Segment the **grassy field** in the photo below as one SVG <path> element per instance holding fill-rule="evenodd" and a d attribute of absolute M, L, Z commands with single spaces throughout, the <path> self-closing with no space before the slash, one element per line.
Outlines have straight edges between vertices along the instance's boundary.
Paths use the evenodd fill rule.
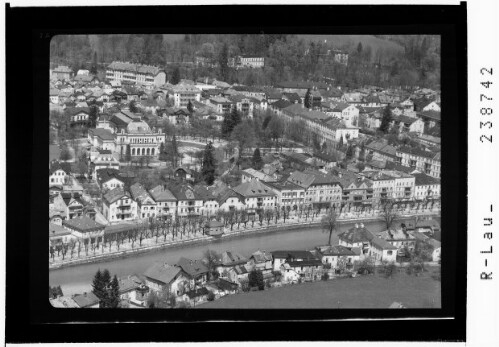
<path fill-rule="evenodd" d="M 387 308 L 395 301 L 400 302 L 408 308 L 441 308 L 441 282 L 433 279 L 431 275 L 435 269 L 430 269 L 430 271 L 419 277 L 411 276 L 401 273 L 396 274 L 393 278 L 387 279 L 378 275 L 364 276 L 353 278 L 336 279 L 290 286 L 227 296 L 216 301 L 200 305 L 197 308 L 228 308 L 232 309 L 251 308 Z"/>

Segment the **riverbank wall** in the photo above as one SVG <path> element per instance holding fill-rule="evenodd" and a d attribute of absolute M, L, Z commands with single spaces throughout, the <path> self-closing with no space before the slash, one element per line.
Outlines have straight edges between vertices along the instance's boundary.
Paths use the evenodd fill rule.
<path fill-rule="evenodd" d="M 97 254 L 79 259 L 71 259 L 60 263 L 49 264 L 49 270 L 54 270 L 81 265 L 92 263 L 99 263 L 121 258 L 131 257 L 145 253 L 160 251 L 169 248 L 178 248 L 191 246 L 201 244 L 207 244 L 220 241 L 267 233 L 292 231 L 298 229 L 307 229 L 320 227 L 320 218 L 316 218 L 314 221 L 300 222 L 292 222 L 285 224 L 265 226 L 265 222 L 262 227 L 250 228 L 241 230 L 229 231 L 220 237 L 205 236 L 183 240 L 179 240 L 172 242 L 162 243 L 130 249 L 126 249 L 117 252 Z M 339 225 L 359 222 L 373 222 L 383 220 L 379 217 L 359 217 L 338 220 Z M 400 218 L 401 220 L 411 218 L 412 214 Z M 438 214 L 433 215 L 438 217 Z"/>

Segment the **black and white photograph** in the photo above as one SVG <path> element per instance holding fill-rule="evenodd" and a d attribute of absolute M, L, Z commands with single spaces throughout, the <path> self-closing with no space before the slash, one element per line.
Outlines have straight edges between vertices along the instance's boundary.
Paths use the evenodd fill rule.
<path fill-rule="evenodd" d="M 440 77 L 440 36 L 430 35 L 299 35 L 263 34 L 195 34 L 57 35 L 50 42 L 49 199 L 48 269 L 50 273 L 49 301 L 55 307 L 110 308 L 441 308 L 440 255 L 442 251 L 440 213 L 440 130 L 441 108 Z"/>
<path fill-rule="evenodd" d="M 480 234 L 493 210 L 494 201 L 484 198 L 480 216 L 468 220 L 468 117 L 467 60 L 466 3 L 450 5 L 238 5 L 112 6 L 7 8 L 7 139 L 9 159 L 7 174 L 7 318 L 22 313 L 18 325 L 10 318 L 11 342 L 207 342 L 230 341 L 462 341 L 466 340 L 467 281 L 474 276 L 487 286 L 493 277 L 492 235 Z M 467 239 L 469 223 L 479 221 L 481 260 L 486 268 L 471 275 Z M 485 104 L 493 95 L 495 69 L 483 64 L 479 97 Z M 492 107 L 484 105 L 480 125 L 482 143 L 490 137 Z M 48 159 L 48 206 L 44 197 Z M 42 231 L 48 209 L 49 232 Z M 27 37 L 25 48 L 16 37 Z M 14 324 L 27 330 L 14 333 Z"/>

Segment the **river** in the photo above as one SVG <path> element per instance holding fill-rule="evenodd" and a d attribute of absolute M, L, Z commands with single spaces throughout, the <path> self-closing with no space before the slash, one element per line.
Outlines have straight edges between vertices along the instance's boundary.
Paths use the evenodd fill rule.
<path fill-rule="evenodd" d="M 50 285 L 61 285 L 64 295 L 69 295 L 91 290 L 91 283 L 94 275 L 98 269 L 108 269 L 112 275 L 123 276 L 131 274 L 141 274 L 152 264 L 157 261 L 166 262 L 173 265 L 182 257 L 193 259 L 198 259 L 202 258 L 204 251 L 208 249 L 214 250 L 220 253 L 226 251 L 233 251 L 249 257 L 256 250 L 274 251 L 279 250 L 297 250 L 310 249 L 327 243 L 328 235 L 318 227 L 288 231 L 281 231 L 264 234 L 251 235 L 216 241 L 208 244 L 189 245 L 179 248 L 166 248 L 131 257 L 114 259 L 104 262 L 85 264 L 60 269 L 50 270 L 49 277 Z M 366 227 L 373 232 L 381 231 L 385 227 L 382 221 L 365 222 Z M 348 222 L 339 225 L 337 234 L 352 227 L 355 222 Z M 337 245 L 337 237 L 333 234 L 332 243 Z"/>

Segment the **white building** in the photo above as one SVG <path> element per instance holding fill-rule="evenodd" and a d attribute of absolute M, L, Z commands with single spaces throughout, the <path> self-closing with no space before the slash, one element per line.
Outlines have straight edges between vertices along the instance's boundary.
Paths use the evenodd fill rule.
<path fill-rule="evenodd" d="M 256 211 L 256 209 L 273 209 L 276 205 L 276 201 L 277 195 L 267 186 L 258 181 L 251 181 L 249 182 L 243 183 L 233 189 L 233 190 L 244 198 L 244 202 L 248 211 L 248 212 L 252 213 Z"/>
<path fill-rule="evenodd" d="M 416 199 L 435 198 L 440 198 L 440 191 L 441 187 L 440 180 L 438 179 L 422 173 L 414 173 L 412 174 L 415 178 L 415 185 L 414 196 Z"/>
<path fill-rule="evenodd" d="M 178 108 L 185 108 L 189 105 L 189 101 L 193 102 L 194 101 L 200 102 L 201 98 L 201 91 L 197 88 L 193 86 L 187 85 L 178 85 L 173 88 L 174 106 Z"/>
<path fill-rule="evenodd" d="M 114 61 L 106 68 L 106 77 L 108 81 L 121 83 L 122 81 L 133 82 L 139 85 L 154 86 L 160 86 L 166 84 L 166 73 L 158 67 L 146 65 L 136 64 L 125 62 Z"/>
<path fill-rule="evenodd" d="M 108 192 L 104 195 L 103 202 L 103 214 L 107 220 L 111 223 L 117 223 L 121 221 L 129 221 L 137 219 L 137 204 L 131 197 L 129 193 L 124 191 L 122 187 L 118 187 Z"/>
<path fill-rule="evenodd" d="M 140 219 L 143 219 L 151 217 L 155 217 L 157 214 L 157 204 L 153 198 L 149 194 L 145 188 L 138 182 L 133 185 L 130 188 L 131 197 L 134 199 L 137 204 L 137 214 Z"/>
<path fill-rule="evenodd" d="M 149 193 L 154 200 L 156 204 L 157 213 L 156 215 L 161 218 L 164 219 L 170 218 L 171 219 L 175 218 L 177 211 L 177 200 L 173 193 L 163 185 L 159 185 L 149 191 Z"/>

